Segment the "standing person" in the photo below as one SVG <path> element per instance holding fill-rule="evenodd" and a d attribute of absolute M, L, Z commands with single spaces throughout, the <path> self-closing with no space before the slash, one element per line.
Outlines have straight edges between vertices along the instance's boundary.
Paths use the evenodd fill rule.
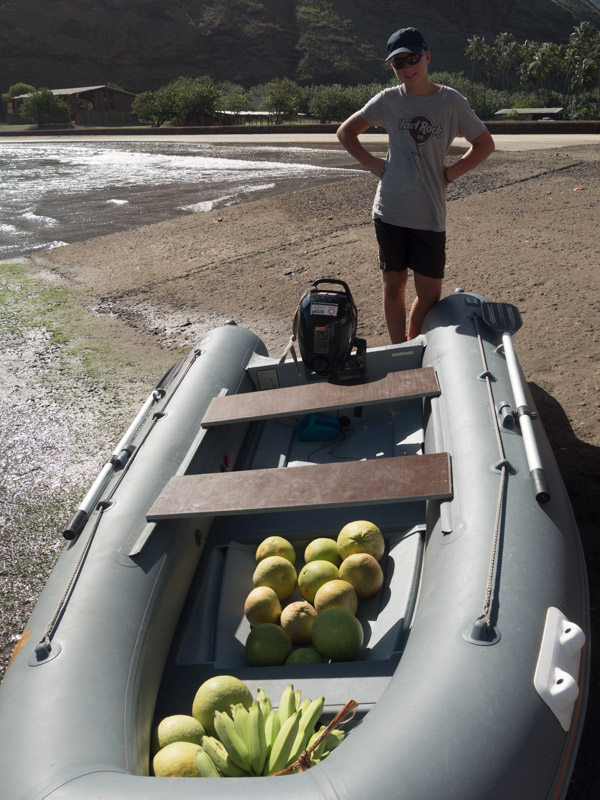
<path fill-rule="evenodd" d="M 493 139 L 464 97 L 452 88 L 434 83 L 429 78 L 427 69 L 431 56 L 422 34 L 414 27 L 398 29 L 389 39 L 387 59 L 401 83 L 376 95 L 359 111 L 348 118 L 337 130 L 338 140 L 354 158 L 380 179 L 373 205 L 373 215 L 379 251 L 379 265 L 382 271 L 384 316 L 391 342 L 396 343 L 416 337 L 420 332 L 425 315 L 440 298 L 445 264 L 445 230 L 446 214 L 445 191 L 449 183 L 459 178 L 487 158 L 494 150 Z M 371 154 L 357 138 L 372 125 L 384 127 L 389 135 L 389 148 L 386 159 Z M 470 142 L 470 147 L 460 159 L 450 166 L 444 166 L 445 157 L 455 136 L 462 136 Z M 408 336 L 405 337 L 406 315 L 406 291 L 408 268 L 413 269 L 416 295 L 409 317 Z"/>

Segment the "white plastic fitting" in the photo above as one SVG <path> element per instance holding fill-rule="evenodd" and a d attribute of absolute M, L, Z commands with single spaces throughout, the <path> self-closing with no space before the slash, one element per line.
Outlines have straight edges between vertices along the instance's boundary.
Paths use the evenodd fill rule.
<path fill-rule="evenodd" d="M 578 625 L 569 621 L 559 609 L 550 606 L 547 612 L 546 621 L 534 677 L 534 685 L 537 692 L 556 717 L 564 730 L 569 731 L 575 704 L 579 695 L 578 679 L 581 653 L 586 641 L 585 633 Z"/>

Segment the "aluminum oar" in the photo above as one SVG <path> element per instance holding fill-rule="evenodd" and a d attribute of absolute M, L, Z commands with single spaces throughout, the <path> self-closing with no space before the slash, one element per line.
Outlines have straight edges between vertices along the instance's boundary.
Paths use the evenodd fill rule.
<path fill-rule="evenodd" d="M 522 319 L 519 311 L 516 306 L 506 303 L 483 302 L 481 307 L 483 320 L 495 332 L 501 333 L 505 356 L 527 459 L 536 500 L 540 503 L 546 503 L 551 499 L 533 427 L 531 411 L 528 406 L 523 382 L 512 339 L 512 335 L 519 330 L 522 325 Z"/>

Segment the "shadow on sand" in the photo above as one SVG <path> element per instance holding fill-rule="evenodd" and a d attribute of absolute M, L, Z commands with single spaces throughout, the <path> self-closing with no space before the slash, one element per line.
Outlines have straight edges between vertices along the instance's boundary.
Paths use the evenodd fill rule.
<path fill-rule="evenodd" d="M 534 383 L 528 384 L 542 420 L 571 501 L 580 532 L 585 555 L 589 582 L 591 617 L 592 656 L 590 690 L 584 730 L 567 800 L 588 800 L 593 797 L 600 797 L 600 774 L 599 763 L 600 743 L 600 686 L 597 679 L 600 669 L 600 653 L 593 645 L 600 640 L 600 617 L 597 610 L 600 597 L 600 448 L 586 443 L 577 438 L 563 409 L 554 398 Z"/>

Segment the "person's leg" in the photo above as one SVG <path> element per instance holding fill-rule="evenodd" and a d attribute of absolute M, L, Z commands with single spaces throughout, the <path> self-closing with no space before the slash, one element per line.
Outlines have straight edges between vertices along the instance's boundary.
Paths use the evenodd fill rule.
<path fill-rule="evenodd" d="M 409 230 L 401 227 L 385 223 L 381 220 L 376 218 L 374 222 L 379 252 L 379 266 L 382 274 L 383 308 L 388 333 L 392 344 L 405 342 L 406 316 L 406 289 L 408 274 L 406 267 L 406 256 Z"/>
<path fill-rule="evenodd" d="M 395 344 L 405 341 L 406 319 L 406 289 L 408 274 L 408 269 L 400 271 L 382 271 L 383 303 L 384 316 L 391 343 Z"/>
<path fill-rule="evenodd" d="M 416 295 L 411 308 L 409 319 L 408 340 L 412 339 L 420 334 L 423 322 L 427 313 L 440 298 L 442 290 L 442 278 L 433 278 L 414 272 L 414 278 Z"/>
<path fill-rule="evenodd" d="M 441 297 L 446 257 L 445 249 L 446 235 L 444 231 L 439 232 L 424 230 L 412 230 L 409 242 L 409 250 L 406 263 L 413 269 L 416 296 L 410 311 L 408 330 L 408 339 L 412 339 L 420 334 L 425 316 L 432 307 Z"/>

